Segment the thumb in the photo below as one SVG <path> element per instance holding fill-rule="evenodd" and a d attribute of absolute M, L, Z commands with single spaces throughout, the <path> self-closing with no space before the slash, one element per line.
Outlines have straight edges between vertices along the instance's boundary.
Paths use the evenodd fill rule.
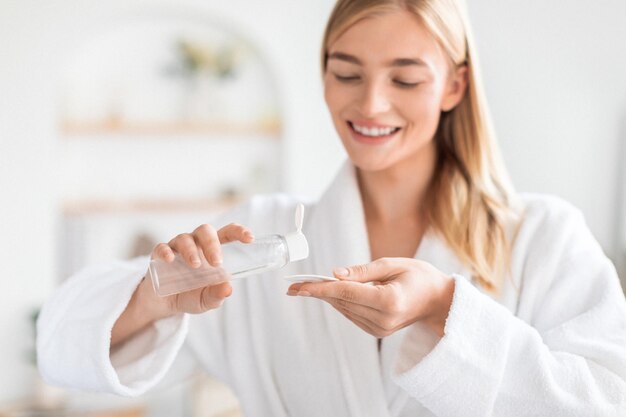
<path fill-rule="evenodd" d="M 369 263 L 350 266 L 351 267 L 338 267 L 333 270 L 334 276 L 342 280 L 348 280 L 362 282 L 385 281 L 395 276 L 399 271 L 398 265 L 393 258 L 380 258 Z"/>

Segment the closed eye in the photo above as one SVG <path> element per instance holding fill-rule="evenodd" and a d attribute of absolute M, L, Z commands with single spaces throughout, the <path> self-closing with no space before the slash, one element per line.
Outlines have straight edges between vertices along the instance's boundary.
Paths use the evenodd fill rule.
<path fill-rule="evenodd" d="M 362 78 L 359 76 L 344 76 L 339 74 L 333 73 L 334 77 L 340 82 L 347 83 L 353 83 L 358 81 Z M 417 82 L 412 83 L 410 82 L 406 82 L 399 80 L 393 80 L 393 83 L 401 88 L 409 89 L 417 87 L 421 83 Z"/>
<path fill-rule="evenodd" d="M 398 86 L 402 88 L 412 88 L 416 87 L 421 83 L 417 82 L 413 83 L 405 82 L 398 80 L 394 80 L 393 82 Z"/>
<path fill-rule="evenodd" d="M 336 74 L 333 74 L 336 79 L 341 82 L 346 82 L 346 83 L 350 82 L 354 82 L 360 80 L 360 77 L 358 76 L 344 76 L 334 73 Z"/>

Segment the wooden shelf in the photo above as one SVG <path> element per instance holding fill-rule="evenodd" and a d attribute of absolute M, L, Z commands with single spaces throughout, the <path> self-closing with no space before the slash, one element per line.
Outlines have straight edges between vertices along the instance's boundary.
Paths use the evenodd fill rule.
<path fill-rule="evenodd" d="M 72 200 L 64 202 L 62 206 L 62 214 L 67 217 L 87 215 L 108 214 L 130 214 L 151 212 L 152 213 L 163 213 L 186 212 L 195 211 L 199 212 L 220 211 L 225 210 L 241 202 L 243 198 L 237 197 L 217 199 L 148 199 L 120 200 L 113 199 L 89 200 Z"/>
<path fill-rule="evenodd" d="M 282 132 L 282 127 L 279 121 L 271 121 L 266 123 L 252 124 L 214 123 L 194 123 L 190 122 L 168 123 L 129 123 L 112 120 L 94 123 L 67 122 L 61 123 L 60 132 L 63 137 L 68 139 L 95 136 L 117 136 L 121 137 L 132 136 L 205 136 L 211 137 L 220 136 L 267 136 L 279 139 Z"/>
<path fill-rule="evenodd" d="M 0 417 L 141 417 L 146 416 L 146 409 L 143 407 L 137 407 L 122 409 L 100 410 L 65 409 L 53 410 L 37 409 L 39 408 L 25 406 L 21 407 L 17 407 L 5 410 L 0 410 Z"/>

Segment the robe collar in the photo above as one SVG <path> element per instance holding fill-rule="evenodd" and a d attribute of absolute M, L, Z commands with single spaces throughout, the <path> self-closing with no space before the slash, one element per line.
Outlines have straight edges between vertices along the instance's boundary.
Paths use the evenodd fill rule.
<path fill-rule="evenodd" d="M 382 351 L 379 355 L 377 339 L 364 331 L 351 322 L 329 305 L 325 304 L 324 314 L 328 324 L 333 346 L 341 367 L 339 371 L 350 411 L 353 416 L 393 416 L 389 410 L 400 410 L 409 397 L 403 392 L 390 393 L 385 365 L 393 363 L 406 329 L 399 331 L 384 339 Z M 316 274 L 331 275 L 334 268 L 340 266 L 349 266 L 371 262 L 370 250 L 364 211 L 355 168 L 348 159 L 343 165 L 329 187 L 315 206 L 310 217 L 309 230 L 317 236 L 311 244 L 311 255 Z M 455 255 L 435 233 L 427 230 L 414 257 L 430 263 L 445 273 L 456 273 L 469 277 L 469 272 Z"/>
<path fill-rule="evenodd" d="M 318 273 L 332 276 L 332 268 L 339 266 L 347 266 L 370 262 L 370 250 L 363 205 L 355 168 L 348 159 L 342 166 L 331 184 L 320 198 L 311 214 L 310 227 L 318 237 L 315 241 L 311 252 L 314 257 L 318 269 Z M 459 259 L 440 237 L 432 229 L 427 229 L 414 257 L 430 263 L 445 273 L 455 273 L 471 278 L 471 271 Z"/>

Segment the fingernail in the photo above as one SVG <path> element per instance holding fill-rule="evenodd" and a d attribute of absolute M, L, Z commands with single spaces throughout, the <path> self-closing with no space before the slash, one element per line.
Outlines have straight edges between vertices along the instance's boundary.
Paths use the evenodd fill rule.
<path fill-rule="evenodd" d="M 192 260 L 192 265 L 195 266 L 200 266 L 201 262 L 199 258 L 195 257 L 193 257 Z"/>
<path fill-rule="evenodd" d="M 339 268 L 335 268 L 333 272 L 337 276 L 343 277 L 347 277 L 349 275 L 349 271 L 347 268 L 341 267 L 337 267 Z"/>
<path fill-rule="evenodd" d="M 294 296 L 298 294 L 298 291 L 294 290 L 288 290 L 287 295 L 292 296 Z"/>
<path fill-rule="evenodd" d="M 297 292 L 297 295 L 299 296 L 308 297 L 312 295 L 307 291 L 301 291 Z"/>

